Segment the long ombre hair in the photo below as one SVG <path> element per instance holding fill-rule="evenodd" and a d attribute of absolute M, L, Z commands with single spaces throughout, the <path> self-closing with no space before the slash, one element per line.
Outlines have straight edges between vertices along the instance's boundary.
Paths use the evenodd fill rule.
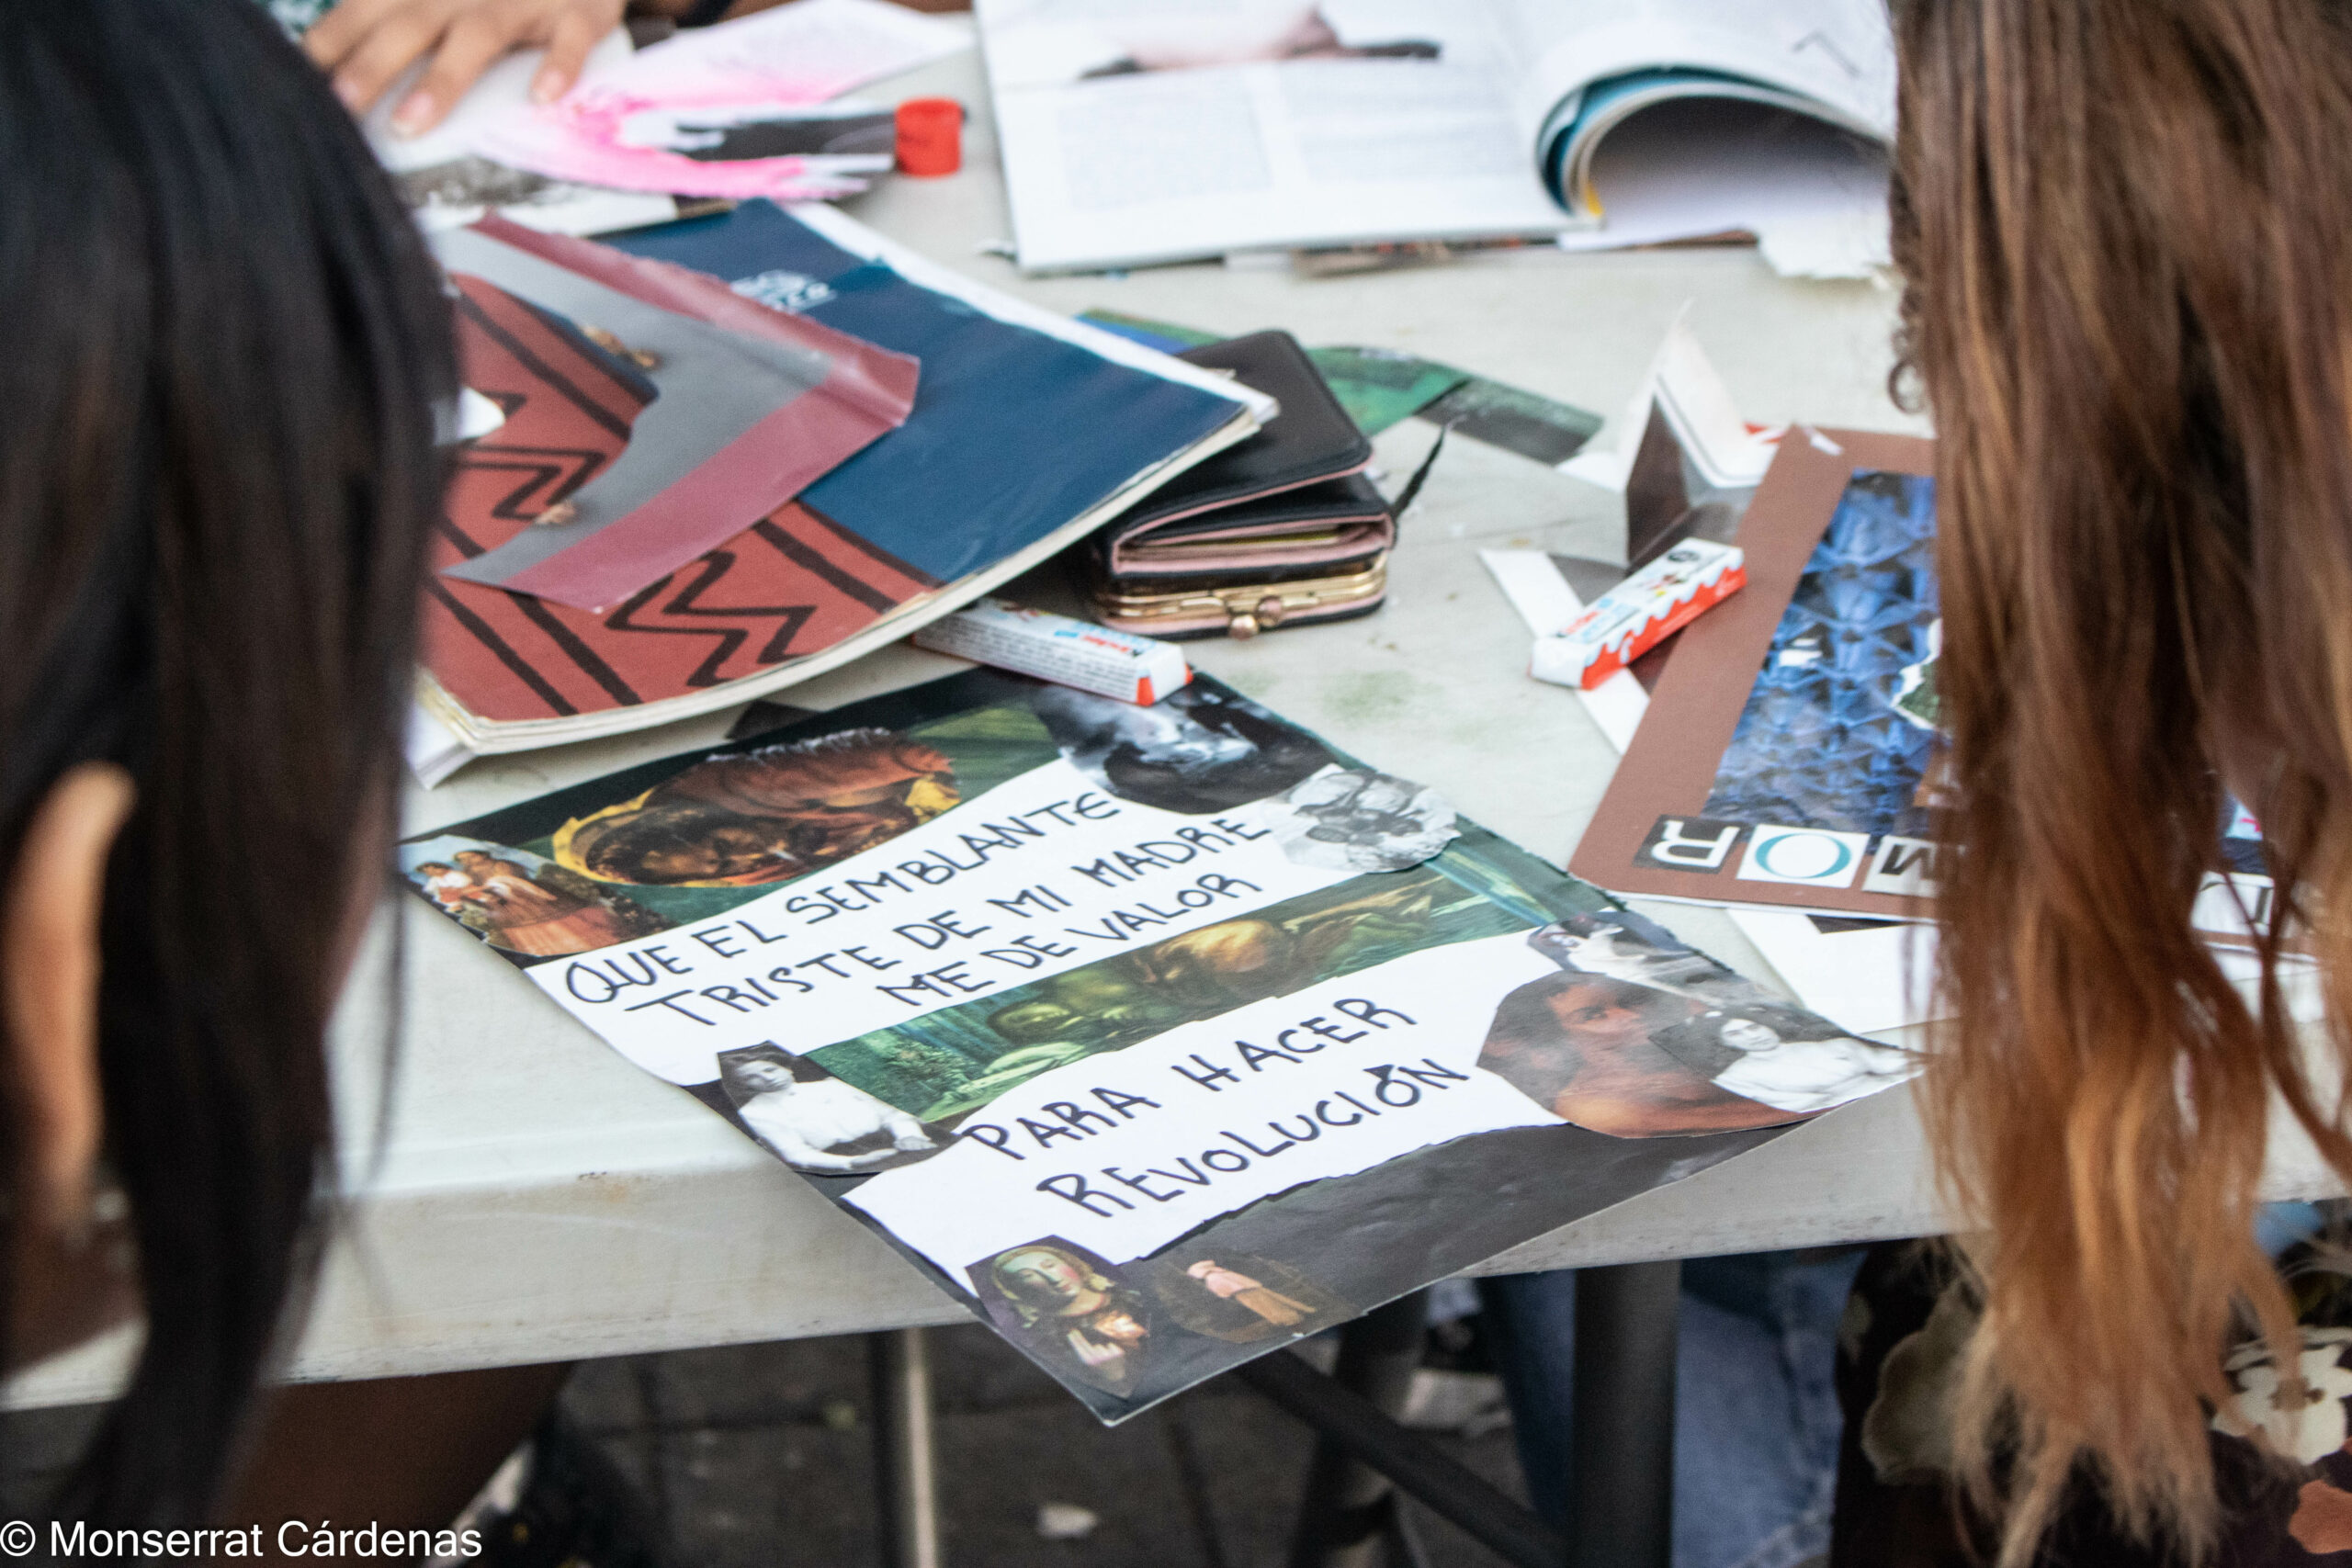
<path fill-rule="evenodd" d="M 1905 364 L 1937 416 L 1944 644 L 1938 682 L 1950 737 L 1941 970 L 1956 1014 L 1925 1084 L 1929 1132 L 1984 1304 L 1958 1405 L 1960 1458 L 1980 1505 L 1999 1506 L 2005 1564 L 2029 1557 L 2071 1483 L 2097 1484 L 2126 1529 L 2197 1557 L 2217 1525 L 2207 1429 L 2229 1340 L 2256 1326 L 2293 1368 L 2289 1302 L 2252 1230 L 2274 1096 L 2338 1171 L 2352 1176 L 2339 1068 L 2352 1054 L 2352 6 L 2303 0 L 1897 0 L 1901 85 L 1894 235 L 1905 295 Z M 2279 896 L 2259 935 L 2263 981 L 2251 1006 L 2190 928 L 2231 789 L 2259 814 Z M 2323 960 L 2335 1062 L 2307 1066 L 2275 972 L 2290 927 Z"/>

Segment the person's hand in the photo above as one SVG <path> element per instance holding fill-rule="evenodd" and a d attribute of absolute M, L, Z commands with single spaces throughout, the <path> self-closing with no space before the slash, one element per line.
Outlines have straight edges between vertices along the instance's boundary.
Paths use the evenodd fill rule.
<path fill-rule="evenodd" d="M 1094 1341 L 1077 1328 L 1067 1330 L 1066 1339 L 1079 1360 L 1091 1369 L 1101 1370 L 1123 1359 L 1125 1352 L 1122 1347 Z"/>
<path fill-rule="evenodd" d="M 571 87 L 592 49 L 621 21 L 627 0 L 342 0 L 306 34 L 303 46 L 317 64 L 332 73 L 336 91 L 355 114 L 366 113 L 413 64 L 429 59 L 424 73 L 394 111 L 393 128 L 402 135 L 415 135 L 439 123 L 486 68 L 514 48 L 544 46 L 548 52 L 530 89 L 536 102 L 549 102 Z"/>

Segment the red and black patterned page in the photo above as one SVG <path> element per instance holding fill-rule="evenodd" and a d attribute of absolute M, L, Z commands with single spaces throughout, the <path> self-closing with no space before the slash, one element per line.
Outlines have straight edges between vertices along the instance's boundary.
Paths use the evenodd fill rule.
<path fill-rule="evenodd" d="M 628 367 L 556 319 L 492 287 L 460 278 L 457 324 L 465 382 L 505 412 L 503 427 L 462 447 L 434 550 L 424 621 L 424 664 L 447 693 L 478 719 L 499 723 L 559 718 L 683 696 L 824 650 L 937 583 L 798 503 L 789 503 L 698 559 L 601 615 L 441 575 L 439 570 L 501 545 L 610 463 L 624 448 L 650 389 Z"/>

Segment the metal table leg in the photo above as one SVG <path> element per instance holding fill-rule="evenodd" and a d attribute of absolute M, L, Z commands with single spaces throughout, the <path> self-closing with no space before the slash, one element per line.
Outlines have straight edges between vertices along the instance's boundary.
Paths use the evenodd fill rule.
<path fill-rule="evenodd" d="M 1395 1506 L 1397 1492 L 1409 1495 L 1488 1548 L 1512 1568 L 1562 1568 L 1567 1560 L 1566 1543 L 1555 1530 L 1419 1434 L 1404 1428 L 1391 1416 L 1292 1354 L 1278 1351 L 1238 1368 L 1233 1375 L 1314 1429 L 1323 1441 L 1388 1477 L 1395 1488 L 1374 1506 L 1373 1530 L 1393 1552 L 1385 1568 L 1425 1568 L 1407 1517 Z M 1309 1512 L 1303 1525 L 1317 1517 Z"/>
<path fill-rule="evenodd" d="M 1383 1541 L 1396 1501 L 1387 1477 L 1354 1457 L 1327 1434 L 1316 1445 L 1290 1558 L 1291 1568 L 1377 1568 L 1386 1554 Z M 1416 1292 L 1373 1312 L 1340 1330 L 1339 1357 L 1331 1380 L 1392 1417 L 1403 1408 L 1420 1354 L 1427 1311 L 1427 1292 Z"/>
<path fill-rule="evenodd" d="M 875 1421 L 877 1491 L 884 1562 L 890 1568 L 942 1568 L 932 1388 L 926 1329 L 916 1327 L 868 1334 L 867 1340 Z"/>
<path fill-rule="evenodd" d="M 1670 1568 L 1673 1454 L 1679 1262 L 1668 1261 L 1579 1269 L 1576 1283 L 1576 1334 L 1572 1423 L 1570 1568 Z"/>

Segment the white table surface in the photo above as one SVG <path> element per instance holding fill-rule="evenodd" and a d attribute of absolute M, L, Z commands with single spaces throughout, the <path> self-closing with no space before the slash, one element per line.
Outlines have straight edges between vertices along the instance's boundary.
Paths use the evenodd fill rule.
<path fill-rule="evenodd" d="M 347 1144 L 348 1216 L 291 1370 L 296 1377 L 352 1379 L 955 1322 L 965 1313 L 881 1243 L 700 1104 L 630 1066 L 458 928 L 401 897 L 407 950 L 389 1141 L 374 1142 L 389 972 L 364 966 L 345 1008 L 337 1050 Z M 1406 348 L 1611 415 L 1612 425 L 1669 322 L 1682 310 L 1748 418 L 1917 431 L 1885 395 L 1895 297 L 1870 284 L 1785 281 L 1745 248 L 1528 257 L 1321 281 L 1205 264 L 1105 276 L 1026 278 L 981 247 L 1010 233 L 976 55 L 964 55 L 877 89 L 885 99 L 944 91 L 972 106 L 962 175 L 894 182 L 845 207 L 865 222 L 989 283 L 1067 312 L 1096 306 L 1231 333 L 1283 326 L 1306 342 Z M 1198 665 L 1359 755 L 1440 787 L 1464 813 L 1555 862 L 1566 861 L 1609 780 L 1616 756 L 1569 694 L 1526 678 L 1527 636 L 1476 558 L 1480 547 L 1544 547 L 1614 557 L 1623 540 L 1616 498 L 1475 442 L 1453 442 L 1401 532 L 1386 608 L 1362 621 L 1190 645 Z M 1838 1111 L 1743 1156 L 1529 1242 L 1484 1267 L 1497 1272 L 1916 1235 L 1943 1229 L 1908 1092 L 1895 1090 Z M 720 737 L 732 712 L 617 739 L 481 761 L 405 804 L 413 832 Z M 901 646 L 777 695 L 824 709 L 964 667 Z M 129 1335 L 30 1370 L 8 1390 L 9 1404 L 50 1404 L 100 1397 L 120 1377 Z M 1721 910 L 1643 901 L 1642 911 L 1769 985 L 1773 975 Z M 2301 1137 L 2280 1137 L 2267 1187 L 2279 1197 L 2333 1191 L 2335 1183 Z M 1394 475 L 1410 471 L 1434 431 L 1409 421 L 1379 439 L 1379 462 Z"/>

